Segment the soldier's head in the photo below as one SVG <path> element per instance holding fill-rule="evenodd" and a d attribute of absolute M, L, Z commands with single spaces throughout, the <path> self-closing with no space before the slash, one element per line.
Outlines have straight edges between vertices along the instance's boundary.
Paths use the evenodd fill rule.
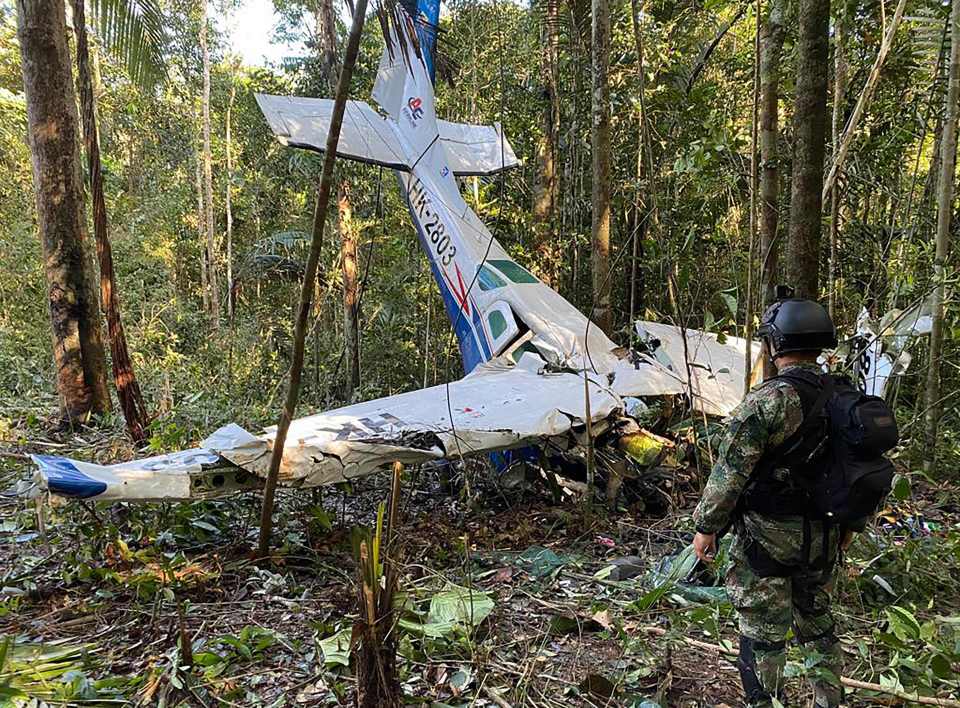
<path fill-rule="evenodd" d="M 837 345 L 836 331 L 833 322 L 824 307 L 815 301 L 791 297 L 785 297 L 772 304 L 763 314 L 758 332 L 759 336 L 764 343 L 770 357 L 779 368 L 788 363 L 805 360 L 814 361 L 824 349 L 832 348 Z"/>

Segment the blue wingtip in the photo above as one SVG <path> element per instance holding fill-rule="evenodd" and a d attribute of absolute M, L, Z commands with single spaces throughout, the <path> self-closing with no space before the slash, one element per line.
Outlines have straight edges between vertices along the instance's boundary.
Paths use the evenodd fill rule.
<path fill-rule="evenodd" d="M 80 471 L 72 461 L 66 458 L 43 455 L 32 455 L 33 459 L 40 468 L 46 480 L 49 491 L 60 496 L 80 498 L 88 498 L 98 496 L 107 490 L 107 483 L 94 479 Z"/>

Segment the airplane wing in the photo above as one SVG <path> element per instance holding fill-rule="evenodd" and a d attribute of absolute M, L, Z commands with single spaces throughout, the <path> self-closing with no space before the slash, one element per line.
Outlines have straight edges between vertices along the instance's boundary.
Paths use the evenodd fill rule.
<path fill-rule="evenodd" d="M 338 157 L 409 172 L 406 154 L 394 129 L 392 119 L 383 116 L 368 104 L 360 101 L 347 101 L 337 152 Z M 441 120 L 438 124 L 441 143 L 445 150 L 450 168 L 456 176 L 476 176 L 491 175 L 520 164 L 510 144 L 503 135 L 501 127 L 455 123 Z M 323 152 L 325 148 L 334 100 L 257 94 L 256 99 L 274 134 L 283 145 Z"/>
<path fill-rule="evenodd" d="M 306 487 L 333 484 L 369 474 L 396 461 L 412 464 L 441 459 L 455 459 L 563 438 L 585 424 L 584 383 L 581 374 L 549 373 L 534 368 L 543 364 L 536 357 L 522 356 L 519 365 L 510 365 L 500 359 L 485 363 L 467 376 L 447 386 L 443 385 L 352 405 L 294 421 L 288 433 L 280 479 L 287 486 Z M 110 500 L 150 501 L 207 498 L 260 485 L 268 469 L 274 430 L 256 436 L 231 423 L 207 438 L 198 449 L 107 466 L 48 456 L 36 456 L 41 486 L 62 496 Z M 621 400 L 599 376 L 590 382 L 591 419 L 598 424 L 622 408 Z"/>

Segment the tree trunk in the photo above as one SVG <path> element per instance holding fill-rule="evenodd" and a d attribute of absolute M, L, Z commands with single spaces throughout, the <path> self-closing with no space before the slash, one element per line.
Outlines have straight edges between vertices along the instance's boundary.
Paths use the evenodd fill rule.
<path fill-rule="evenodd" d="M 332 95 L 335 89 L 339 68 L 339 61 L 337 53 L 336 28 L 335 21 L 336 17 L 333 7 L 332 0 L 319 0 L 316 15 L 316 38 L 318 53 L 320 74 L 327 83 L 327 92 Z"/>
<path fill-rule="evenodd" d="M 339 189 L 338 204 L 339 229 L 341 240 L 344 327 L 344 353 L 345 365 L 344 398 L 349 402 L 360 382 L 359 339 L 358 321 L 359 317 L 357 251 L 357 235 L 352 216 L 352 209 L 350 201 L 350 187 L 347 180 L 342 180 Z"/>
<path fill-rule="evenodd" d="M 543 134 L 538 142 L 537 153 L 538 168 L 534 190 L 533 215 L 536 241 L 534 247 L 538 271 L 545 283 L 555 286 L 557 277 L 555 260 L 556 238 L 557 172 L 557 150 L 560 125 L 560 107 L 557 70 L 559 47 L 559 0 L 546 0 L 546 15 L 544 21 L 541 55 L 541 76 L 544 103 L 543 114 Z"/>
<path fill-rule="evenodd" d="M 834 83 L 831 132 L 835 163 L 839 143 L 844 100 L 846 96 L 848 67 L 844 53 L 843 40 L 844 22 L 842 18 L 836 25 L 834 51 Z M 830 230 L 829 253 L 828 294 L 828 311 L 832 319 L 835 317 L 836 287 L 838 264 L 838 248 L 839 214 L 840 206 L 839 189 L 835 183 L 830 191 Z"/>
<path fill-rule="evenodd" d="M 775 288 L 779 270 L 779 251 L 778 238 L 780 181 L 779 160 L 779 103 L 780 63 L 785 34 L 783 22 L 785 0 L 771 0 L 768 13 L 761 26 L 759 139 L 760 143 L 760 183 L 759 187 L 760 205 L 760 289 L 764 309 L 774 302 Z M 764 357 L 764 378 L 769 378 L 776 374 L 773 362 Z"/>
<path fill-rule="evenodd" d="M 760 190 L 761 291 L 764 307 L 773 303 L 778 269 L 777 233 L 779 217 L 779 115 L 778 110 L 781 54 L 785 35 L 783 23 L 784 0 L 772 0 L 766 18 L 761 27 L 760 85 L 761 90 L 759 126 L 761 159 Z"/>
<path fill-rule="evenodd" d="M 943 132 L 941 140 L 940 169 L 937 204 L 937 227 L 934 278 L 935 287 L 932 306 L 933 322 L 930 340 L 930 352 L 926 394 L 926 456 L 924 466 L 927 471 L 933 471 L 936 461 L 935 453 L 942 407 L 940 380 L 941 352 L 944 330 L 944 307 L 946 268 L 950 245 L 949 241 L 954 198 L 955 164 L 956 159 L 958 99 L 960 99 L 960 2 L 954 2 L 951 11 L 951 48 L 948 85 Z"/>
<path fill-rule="evenodd" d="M 53 349 L 58 391 L 62 399 L 64 418 L 69 421 L 81 420 L 91 413 L 104 413 L 111 408 L 100 327 L 100 314 L 93 288 L 92 263 L 85 253 L 85 219 L 79 165 L 77 117 L 67 38 L 64 3 L 53 0 L 17 0 L 18 32 L 27 111 L 28 141 L 31 152 L 38 224 L 44 260 L 53 335 Z"/>
<path fill-rule="evenodd" d="M 203 177 L 202 156 L 199 150 L 196 155 L 195 166 L 195 186 L 197 197 L 197 224 L 199 240 L 201 247 L 201 256 L 200 260 L 201 272 L 201 286 L 202 306 L 205 313 L 210 311 L 210 290 L 208 286 L 208 257 L 206 236 L 203 184 Z"/>
<path fill-rule="evenodd" d="M 287 394 L 275 435 L 268 473 L 265 483 L 258 544 L 258 557 L 265 558 L 269 551 L 275 493 L 287 435 L 296 409 L 300 391 L 307 324 L 311 309 L 326 215 L 333 178 L 334 165 L 351 78 L 356 61 L 366 12 L 367 0 L 357 0 L 343 65 L 337 84 L 314 211 L 310 250 L 307 259 L 295 323 L 293 350 Z"/>
<path fill-rule="evenodd" d="M 77 75 L 81 100 L 84 141 L 87 157 L 93 215 L 94 232 L 100 272 L 100 291 L 101 307 L 106 317 L 114 380 L 127 429 L 133 441 L 139 444 L 145 440 L 148 417 L 139 385 L 134 372 L 128 349 L 120 314 L 120 307 L 114 275 L 111 244 L 109 240 L 100 156 L 95 99 L 91 74 L 85 19 L 85 0 L 73 0 L 73 18 L 77 47 Z"/>
<path fill-rule="evenodd" d="M 349 184 L 344 179 L 338 187 L 338 220 L 341 243 L 341 258 L 344 322 L 344 352 L 345 374 L 343 392 L 346 400 L 350 400 L 360 381 L 360 348 L 357 249 L 357 234 L 353 223 Z M 332 0 L 320 0 L 316 15 L 317 46 L 319 55 L 321 75 L 327 86 L 327 92 L 333 95 L 340 69 L 336 43 L 335 16 Z"/>
<path fill-rule="evenodd" d="M 201 0 L 201 10 L 200 41 L 203 63 L 202 121 L 203 141 L 203 170 L 204 218 L 208 258 L 207 275 L 209 294 L 210 318 L 214 330 L 219 330 L 220 320 L 220 308 L 214 223 L 212 171 L 210 103 L 210 55 L 208 41 L 207 0 Z"/>
<path fill-rule="evenodd" d="M 229 100 L 226 115 L 225 143 L 226 155 L 226 182 L 225 199 L 226 221 L 226 265 L 228 317 L 232 326 L 235 314 L 235 297 L 232 259 L 233 253 L 233 229 L 232 196 L 233 163 L 232 158 L 232 110 L 236 93 L 235 77 L 231 75 L 231 82 Z"/>
<path fill-rule="evenodd" d="M 593 80 L 592 103 L 592 230 L 593 320 L 608 336 L 612 331 L 610 254 L 610 206 L 611 196 L 610 173 L 610 101 L 608 75 L 609 69 L 610 17 L 608 0 L 592 0 L 592 76 Z"/>
<path fill-rule="evenodd" d="M 638 69 L 638 105 L 639 109 L 637 170 L 638 184 L 642 175 L 646 179 L 645 194 L 647 211 L 641 226 L 639 210 L 637 217 L 639 230 L 634 235 L 634 243 L 637 247 L 633 254 L 635 260 L 643 257 L 644 250 L 643 245 L 645 239 L 659 240 L 659 215 L 657 199 L 657 182 L 653 164 L 649 114 L 647 110 L 644 47 L 640 24 L 640 13 L 639 0 L 631 0 L 631 18 Z M 631 291 L 631 320 L 629 324 L 631 336 L 634 332 L 633 314 L 645 306 L 646 295 L 644 271 L 640 269 L 636 308 L 632 298 L 635 291 Z M 640 197 L 638 188 L 638 211 Z"/>
<path fill-rule="evenodd" d="M 827 118 L 828 28 L 830 0 L 800 0 L 796 94 L 794 116 L 794 131 L 795 139 L 787 270 L 790 283 L 796 290 L 798 296 L 816 299 L 819 295 L 819 261 L 820 251 L 823 172 Z"/>
<path fill-rule="evenodd" d="M 754 360 L 753 355 L 753 342 L 755 267 L 755 255 L 758 227 L 758 193 L 759 189 L 758 158 L 758 120 L 760 89 L 760 53 L 761 25 L 760 0 L 756 0 L 755 17 L 753 84 L 751 114 L 749 211 L 749 225 L 747 275 L 745 307 L 744 396 L 749 392 Z"/>

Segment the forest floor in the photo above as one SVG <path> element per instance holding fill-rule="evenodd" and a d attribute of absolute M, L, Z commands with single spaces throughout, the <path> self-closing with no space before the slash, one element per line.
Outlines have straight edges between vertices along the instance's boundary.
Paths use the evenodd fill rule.
<path fill-rule="evenodd" d="M 213 706 L 351 705 L 352 673 L 345 659 L 357 604 L 350 527 L 371 523 L 389 485 L 386 474 L 358 481 L 352 488 L 280 494 L 273 558 L 259 566 L 251 561 L 259 512 L 259 495 L 180 505 L 44 504 L 41 524 L 36 504 L 8 495 L 0 503 L 0 636 L 13 638 L 0 644 L 0 704 L 17 690 L 62 705 L 123 704 Z M 729 652 L 737 640 L 731 610 L 721 597 L 692 597 L 649 571 L 688 545 L 695 481 L 670 491 L 676 507 L 657 519 L 629 511 L 585 510 L 576 503 L 557 504 L 538 486 L 506 490 L 489 477 L 472 478 L 475 503 L 466 506 L 456 483 L 452 492 L 433 470 L 408 471 L 397 553 L 405 605 L 423 612 L 421 627 L 399 632 L 401 682 L 410 703 L 437 706 L 713 706 L 742 704 L 738 675 Z M 840 575 L 838 614 L 848 676 L 898 690 L 957 697 L 960 644 L 958 507 L 954 495 L 927 482 L 885 514 L 880 524 L 855 544 Z M 94 459 L 117 452 L 117 437 L 94 431 L 39 439 L 34 428 L 30 436 L 6 434 L 0 466 L 6 487 L 28 470 L 27 452 L 45 452 Z M 801 677 L 816 672 L 819 658 L 794 647 L 789 668 L 793 705 L 807 699 Z M 638 555 L 642 568 L 635 578 L 618 582 L 604 575 L 613 558 Z M 470 608 L 470 618 L 442 617 L 426 607 L 446 592 Z M 852 693 L 849 705 L 891 704 L 890 694 Z M 184 668 L 181 635 L 192 645 L 193 668 Z"/>

